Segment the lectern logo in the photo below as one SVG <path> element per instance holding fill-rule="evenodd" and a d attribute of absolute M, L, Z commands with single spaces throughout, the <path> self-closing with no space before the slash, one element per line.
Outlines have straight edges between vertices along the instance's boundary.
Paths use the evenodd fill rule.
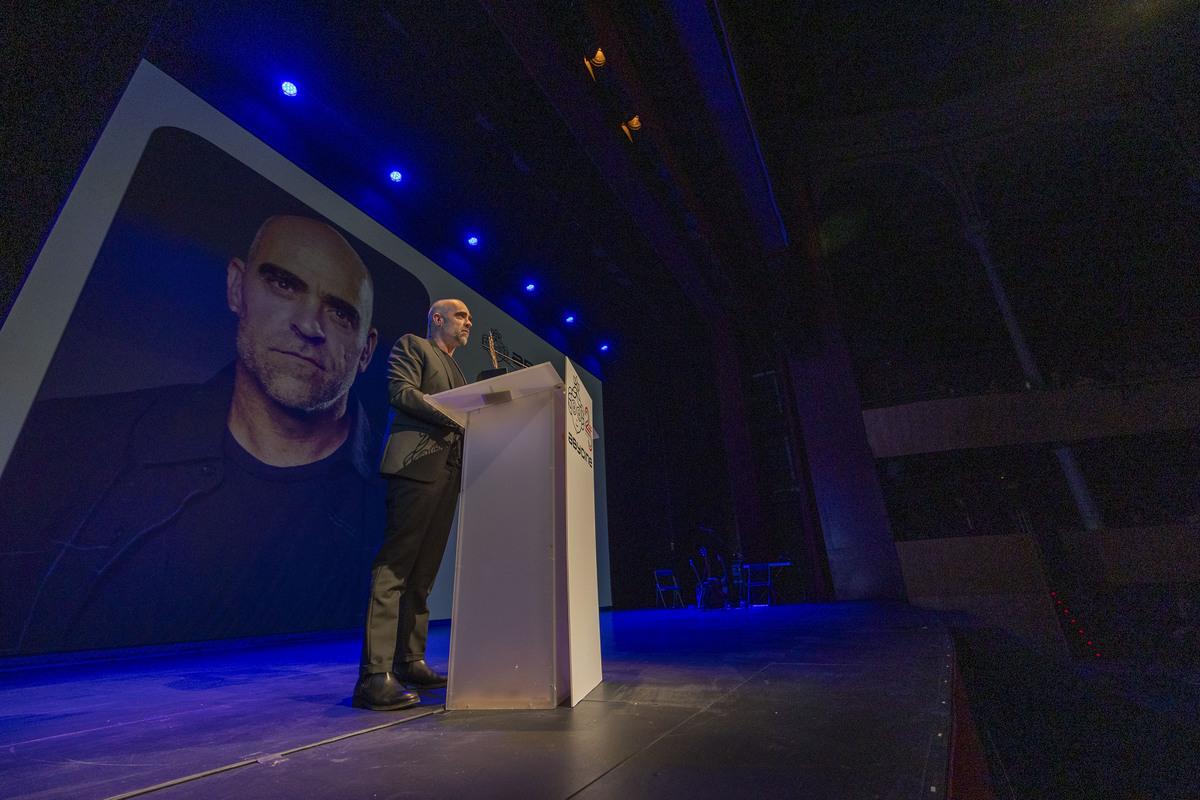
<path fill-rule="evenodd" d="M 568 412 L 572 420 L 575 434 L 586 434 L 589 452 L 592 448 L 592 441 L 593 435 L 590 417 L 590 409 L 584 403 L 581 395 L 582 387 L 576 375 L 567 395 Z"/>
<path fill-rule="evenodd" d="M 590 416 L 590 408 L 584 403 L 582 388 L 578 376 L 574 374 L 571 387 L 567 390 L 567 411 L 573 430 L 568 432 L 567 436 L 570 446 L 588 463 L 589 467 L 593 466 L 592 452 L 593 448 L 593 434 Z M 583 439 L 584 443 L 577 441 L 576 435 Z"/>

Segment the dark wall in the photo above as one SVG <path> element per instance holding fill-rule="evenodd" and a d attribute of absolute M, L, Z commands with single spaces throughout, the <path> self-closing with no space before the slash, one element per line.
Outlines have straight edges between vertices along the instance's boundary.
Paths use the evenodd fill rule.
<path fill-rule="evenodd" d="M 0 317 L 6 316 L 18 290 L 73 183 L 124 88 L 159 20 L 170 4 L 169 0 L 119 0 L 112 2 L 69 0 L 55 3 L 17 3 L 6 6 L 0 96 L 5 112 L 0 120 L 3 167 L 0 171 L 0 192 L 9 199 L 4 208 L 5 224 L 0 227 Z"/>

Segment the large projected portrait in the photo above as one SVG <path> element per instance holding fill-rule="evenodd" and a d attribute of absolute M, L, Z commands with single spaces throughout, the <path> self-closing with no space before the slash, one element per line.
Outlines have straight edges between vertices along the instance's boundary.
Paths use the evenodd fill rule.
<path fill-rule="evenodd" d="M 383 484 L 376 472 L 386 411 L 385 351 L 401 333 L 423 332 L 430 299 L 420 280 L 204 138 L 174 127 L 153 132 L 126 189 L 0 479 L 0 655 L 36 654 L 353 628 L 361 624 L 369 567 L 383 528 Z"/>

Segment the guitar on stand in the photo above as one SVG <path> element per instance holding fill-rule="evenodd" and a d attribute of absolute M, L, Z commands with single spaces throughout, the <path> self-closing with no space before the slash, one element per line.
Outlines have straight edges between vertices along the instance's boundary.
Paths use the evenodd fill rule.
<path fill-rule="evenodd" d="M 706 547 L 701 547 L 700 552 L 704 562 L 706 577 L 697 587 L 698 605 L 702 610 L 720 610 L 725 608 L 727 604 L 727 595 L 723 580 L 712 575 L 710 564 Z"/>
<path fill-rule="evenodd" d="M 736 607 L 739 605 L 738 598 L 740 598 L 740 578 L 737 574 L 736 562 L 731 584 L 731 573 L 727 567 L 720 553 L 715 555 L 720 566 L 720 583 L 725 599 L 725 608 Z"/>
<path fill-rule="evenodd" d="M 740 541 L 736 537 L 732 539 L 723 536 L 711 528 L 700 524 L 699 529 L 703 535 L 720 544 L 720 550 L 733 555 L 728 566 L 719 551 L 716 555 L 720 568 L 719 581 L 726 600 L 725 608 L 740 608 L 745 605 L 744 590 L 743 558 L 740 547 Z M 700 547 L 702 554 L 706 552 L 706 548 Z"/>

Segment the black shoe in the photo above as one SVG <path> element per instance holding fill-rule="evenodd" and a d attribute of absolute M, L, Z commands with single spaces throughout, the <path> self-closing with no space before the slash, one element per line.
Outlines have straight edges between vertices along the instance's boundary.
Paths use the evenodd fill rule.
<path fill-rule="evenodd" d="M 411 707 L 420 704 L 420 699 L 417 694 L 406 690 L 395 674 L 390 672 L 364 675 L 360 677 L 354 689 L 352 701 L 353 707 L 376 711 L 392 711 Z"/>
<path fill-rule="evenodd" d="M 441 688 L 447 686 L 447 677 L 434 671 L 423 659 L 399 665 L 396 671 L 396 677 L 404 684 L 410 687 L 421 689 Z"/>

